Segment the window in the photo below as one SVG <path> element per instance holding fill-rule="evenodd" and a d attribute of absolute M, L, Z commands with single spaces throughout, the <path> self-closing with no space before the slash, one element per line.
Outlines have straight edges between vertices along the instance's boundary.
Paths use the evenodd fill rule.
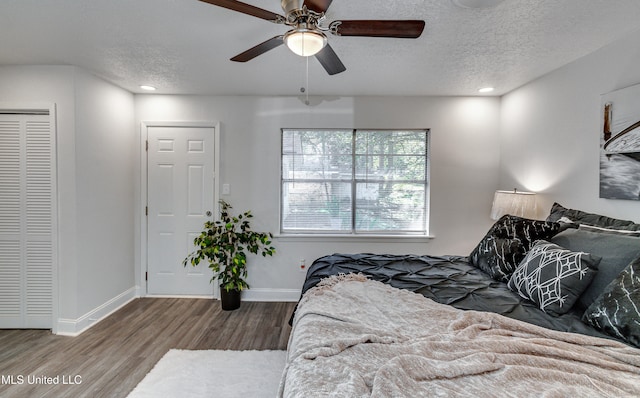
<path fill-rule="evenodd" d="M 427 235 L 428 204 L 428 130 L 349 130 L 283 129 L 282 134 L 281 185 L 281 229 L 282 233 L 409 234 Z"/>

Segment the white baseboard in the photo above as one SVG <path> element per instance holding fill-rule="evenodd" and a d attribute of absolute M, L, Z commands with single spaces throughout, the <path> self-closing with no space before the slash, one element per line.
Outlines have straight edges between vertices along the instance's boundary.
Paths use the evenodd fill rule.
<path fill-rule="evenodd" d="M 299 300 L 301 291 L 300 289 L 281 289 L 259 288 L 250 288 L 242 291 L 242 300 L 247 301 L 277 302 L 296 302 Z"/>
<path fill-rule="evenodd" d="M 143 287 L 139 285 L 136 285 L 135 288 L 135 296 L 138 297 L 144 297 L 146 294 L 146 289 L 143 289 Z"/>
<path fill-rule="evenodd" d="M 136 287 L 133 287 L 99 306 L 77 319 L 69 319 L 59 318 L 57 322 L 57 327 L 56 334 L 68 336 L 77 336 L 122 307 L 134 299 L 138 297 Z"/>
<path fill-rule="evenodd" d="M 199 299 L 214 299 L 213 295 L 174 295 L 154 294 L 148 294 L 144 297 L 149 298 L 180 298 Z"/>

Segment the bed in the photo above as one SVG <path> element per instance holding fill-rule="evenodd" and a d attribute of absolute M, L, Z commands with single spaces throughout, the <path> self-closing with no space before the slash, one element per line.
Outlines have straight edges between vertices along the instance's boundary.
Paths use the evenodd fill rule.
<path fill-rule="evenodd" d="M 469 256 L 392 255 L 386 254 L 333 254 L 319 258 L 309 268 L 300 301 L 292 318 L 287 361 L 280 385 L 279 397 L 332 397 L 511 396 L 640 396 L 640 224 L 566 208 L 556 203 L 547 219 L 539 222 L 506 215 L 496 222 Z"/>

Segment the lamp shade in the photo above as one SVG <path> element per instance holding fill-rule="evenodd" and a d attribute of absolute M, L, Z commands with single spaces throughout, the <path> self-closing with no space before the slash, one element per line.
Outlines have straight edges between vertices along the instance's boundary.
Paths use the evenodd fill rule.
<path fill-rule="evenodd" d="M 326 44 L 326 36 L 320 32 L 309 30 L 297 29 L 299 30 L 293 30 L 284 35 L 284 40 L 288 48 L 297 55 L 308 57 L 316 54 L 323 49 Z"/>
<path fill-rule="evenodd" d="M 494 197 L 491 213 L 491 217 L 493 220 L 497 220 L 505 214 L 527 218 L 535 218 L 537 214 L 536 198 L 535 193 L 516 191 L 515 189 L 512 191 L 496 191 Z"/>

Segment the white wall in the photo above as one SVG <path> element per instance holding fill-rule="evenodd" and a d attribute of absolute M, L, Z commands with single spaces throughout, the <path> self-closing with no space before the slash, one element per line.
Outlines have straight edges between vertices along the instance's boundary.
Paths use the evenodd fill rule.
<path fill-rule="evenodd" d="M 640 83 L 640 35 L 639 31 L 524 86 L 502 97 L 501 124 L 501 146 L 500 189 L 520 188 L 540 192 L 539 199 L 542 209 L 539 217 L 545 217 L 554 200 L 568 207 L 640 222 L 640 202 L 634 201 L 599 199 L 599 135 L 602 130 L 601 121 L 601 95 L 619 89 Z"/>
<path fill-rule="evenodd" d="M 280 129 L 288 127 L 331 128 L 431 128 L 431 213 L 430 232 L 434 239 L 292 238 L 279 238 L 274 241 L 278 252 L 274 258 L 255 257 L 250 259 L 249 282 L 252 288 L 247 294 L 261 293 L 260 297 L 277 299 L 279 293 L 297 295 L 305 275 L 297 270 L 298 261 L 303 257 L 309 265 L 316 257 L 337 252 L 412 253 L 421 254 L 468 254 L 490 226 L 489 211 L 497 182 L 499 159 L 498 133 L 500 100 L 495 98 L 415 97 L 404 98 L 372 97 L 313 99 L 314 106 L 306 106 L 296 97 L 225 97 L 136 95 L 136 123 L 155 121 L 208 121 L 221 123 L 221 183 L 230 184 L 231 194 L 221 197 L 231 203 L 237 211 L 251 209 L 255 216 L 255 230 L 278 232 L 279 182 Z"/>
<path fill-rule="evenodd" d="M 129 291 L 132 298 L 134 291 L 134 231 L 133 208 L 135 204 L 133 195 L 135 168 L 133 164 L 135 144 L 133 95 L 72 66 L 13 66 L 0 68 L 0 103 L 56 103 L 57 123 L 58 240 L 58 300 L 56 304 L 58 322 L 53 329 L 63 333 L 76 333 L 127 299 L 122 294 Z"/>
<path fill-rule="evenodd" d="M 123 294 L 131 298 L 135 294 L 134 271 L 134 218 L 135 150 L 137 139 L 135 132 L 133 95 L 128 92 L 78 69 L 75 76 L 76 98 L 76 210 L 77 292 L 77 315 L 85 314 Z"/>

